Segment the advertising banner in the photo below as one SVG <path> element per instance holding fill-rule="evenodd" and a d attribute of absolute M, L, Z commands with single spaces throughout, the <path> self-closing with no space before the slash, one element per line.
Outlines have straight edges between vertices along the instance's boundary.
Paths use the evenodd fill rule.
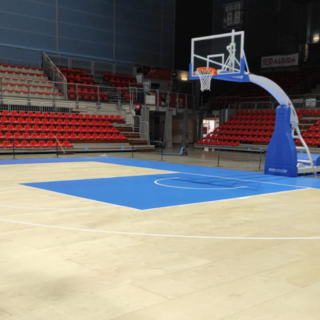
<path fill-rule="evenodd" d="M 293 66 L 298 65 L 299 58 L 299 54 L 297 52 L 296 54 L 288 55 L 267 56 L 261 58 L 261 68 L 269 68 L 282 67 Z"/>

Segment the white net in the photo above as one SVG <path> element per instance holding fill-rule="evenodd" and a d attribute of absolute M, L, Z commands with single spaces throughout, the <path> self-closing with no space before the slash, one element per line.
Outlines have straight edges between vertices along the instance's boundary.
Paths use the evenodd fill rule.
<path fill-rule="evenodd" d="M 212 76 L 216 75 L 216 71 L 214 68 L 200 67 L 202 68 L 197 68 L 197 74 L 198 74 L 201 86 L 201 91 L 210 90 Z"/>

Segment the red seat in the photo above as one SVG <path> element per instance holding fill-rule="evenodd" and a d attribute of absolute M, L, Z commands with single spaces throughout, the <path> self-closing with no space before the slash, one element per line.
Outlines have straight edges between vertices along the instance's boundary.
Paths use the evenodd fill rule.
<path fill-rule="evenodd" d="M 41 134 L 40 132 L 39 138 L 42 139 L 47 139 L 47 134 L 42 132 Z"/>
<path fill-rule="evenodd" d="M 40 127 L 38 125 L 34 125 L 36 126 L 33 126 L 32 130 L 33 128 L 33 131 L 41 131 Z"/>
<path fill-rule="evenodd" d="M 16 130 L 14 126 L 12 125 L 8 125 L 7 128 L 8 131 L 15 131 Z"/>
<path fill-rule="evenodd" d="M 21 148 L 21 143 L 18 141 L 14 141 L 13 144 L 15 148 Z"/>
<path fill-rule="evenodd" d="M 64 147 L 73 147 L 73 145 L 68 141 L 64 141 L 62 145 Z"/>
<path fill-rule="evenodd" d="M 39 137 L 38 133 L 34 132 L 31 134 L 31 138 L 34 139 L 38 139 Z"/>
<path fill-rule="evenodd" d="M 85 139 L 85 135 L 82 133 L 81 132 L 78 136 L 78 139 L 83 140 L 81 139 Z"/>
<path fill-rule="evenodd" d="M 20 116 L 19 115 L 17 111 L 11 111 L 11 116 L 16 117 Z"/>
<path fill-rule="evenodd" d="M 70 127 L 68 126 L 66 126 L 63 128 L 65 132 L 71 132 L 72 131 Z"/>
<path fill-rule="evenodd" d="M 15 132 L 13 136 L 15 140 L 16 139 L 21 139 L 22 135 L 20 132 Z"/>
<path fill-rule="evenodd" d="M 52 133 L 48 133 L 47 138 L 50 139 L 55 139 L 55 135 Z"/>
<path fill-rule="evenodd" d="M 52 141 L 48 141 L 47 143 L 47 147 L 51 148 L 56 147 L 56 143 Z"/>
<path fill-rule="evenodd" d="M 64 138 L 62 139 L 69 139 L 70 138 L 70 134 L 68 133 L 64 133 L 62 137 Z"/>
<path fill-rule="evenodd" d="M 2 145 L 0 145 L 1 148 L 12 148 L 13 146 L 11 142 L 9 141 L 4 141 Z"/>
<path fill-rule="evenodd" d="M 22 147 L 25 148 L 29 148 L 30 146 L 29 142 L 27 141 L 22 141 L 21 144 Z"/>
<path fill-rule="evenodd" d="M 121 132 L 118 137 L 120 137 L 118 138 L 122 140 L 126 140 L 129 138 L 125 137 Z"/>
<path fill-rule="evenodd" d="M 92 137 L 90 133 L 86 133 L 88 134 L 85 134 L 85 139 L 92 139 Z"/>
<path fill-rule="evenodd" d="M 23 118 L 18 118 L 17 121 L 17 123 L 22 124 L 26 123 L 26 120 Z"/>
<path fill-rule="evenodd" d="M 39 140 L 39 147 L 47 147 L 47 143 L 46 142 L 41 140 L 40 142 Z"/>
<path fill-rule="evenodd" d="M 45 132 L 49 131 L 48 127 L 44 125 L 43 125 L 40 127 L 40 131 Z"/>
<path fill-rule="evenodd" d="M 5 138 L 8 139 L 12 139 L 13 138 L 13 134 L 11 132 L 7 132 L 6 134 L 5 132 Z"/>
<path fill-rule="evenodd" d="M 77 134 L 73 133 L 70 135 L 70 138 L 73 140 L 79 139 L 78 138 Z"/>
<path fill-rule="evenodd" d="M 39 147 L 38 143 L 37 142 L 33 140 L 33 141 L 30 142 L 30 146 L 33 148 L 35 148 Z"/>

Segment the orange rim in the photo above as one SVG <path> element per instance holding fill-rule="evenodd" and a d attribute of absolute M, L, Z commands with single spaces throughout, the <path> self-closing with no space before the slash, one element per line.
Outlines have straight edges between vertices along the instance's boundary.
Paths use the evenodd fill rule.
<path fill-rule="evenodd" d="M 215 68 L 207 67 L 199 67 L 198 66 L 197 71 L 199 71 L 203 73 L 209 73 L 213 76 L 216 76 L 217 74 L 217 70 Z"/>

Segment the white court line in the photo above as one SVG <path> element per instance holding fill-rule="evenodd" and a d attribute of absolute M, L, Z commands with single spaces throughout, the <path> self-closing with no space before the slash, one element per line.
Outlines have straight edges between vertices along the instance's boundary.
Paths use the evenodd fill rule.
<path fill-rule="evenodd" d="M 68 227 L 40 224 L 20 221 L 4 219 L 0 219 L 0 222 L 16 224 L 45 228 L 52 229 L 72 231 L 77 231 L 94 233 L 115 234 L 119 235 L 142 236 L 156 237 L 173 238 L 178 238 L 201 239 L 214 239 L 237 240 L 320 240 L 320 236 L 306 237 L 248 237 L 226 236 L 212 236 L 182 235 L 160 234 L 147 233 L 129 232 L 124 232 L 103 230 L 87 229 Z"/>
<path fill-rule="evenodd" d="M 108 203 L 101 201 L 88 198 L 86 198 L 78 196 L 62 193 L 61 192 L 48 190 L 41 188 L 30 186 L 28 186 L 24 185 L 24 187 L 37 189 L 38 191 L 40 190 L 48 192 L 50 192 L 65 196 L 79 198 L 79 199 L 83 199 L 88 201 L 92 201 L 102 204 L 100 203 L 104 204 L 109 205 L 109 204 L 117 207 L 122 207 L 138 211 L 142 211 L 141 210 L 131 207 L 124 206 L 122 205 L 118 205 L 110 203 Z"/>
<path fill-rule="evenodd" d="M 26 207 L 14 206 L 4 205 L 0 205 L 0 207 L 7 208 L 18 209 L 37 210 L 51 210 L 60 211 L 71 210 L 75 210 L 100 209 L 106 208 L 117 207 L 117 205 L 107 205 L 106 203 L 106 206 L 94 207 L 74 207 L 66 208 L 68 207 L 60 208 L 53 208 L 47 207 L 43 208 L 39 207 Z"/>
<path fill-rule="evenodd" d="M 313 187 L 300 186 L 284 184 L 277 183 L 271 182 L 260 181 L 244 179 L 227 177 L 218 176 L 210 175 L 199 174 L 183 172 L 178 172 L 182 174 L 191 175 L 200 176 L 217 178 L 221 179 L 230 180 L 242 181 L 249 182 L 265 184 L 277 185 L 281 186 L 285 186 L 297 188 L 311 188 Z"/>
<path fill-rule="evenodd" d="M 175 186 L 167 185 L 159 183 L 159 181 L 170 180 L 177 179 L 181 179 L 178 177 L 174 177 L 170 178 L 160 179 L 154 181 L 155 184 L 160 186 L 172 188 L 179 189 L 197 190 L 227 190 L 236 189 L 247 188 L 247 186 L 232 187 L 228 188 L 197 188 L 185 187 Z"/>
<path fill-rule="evenodd" d="M 186 206 L 200 205 L 203 204 L 214 203 L 228 201 L 239 200 L 251 198 L 253 197 L 266 196 L 285 193 L 289 193 L 297 191 L 301 191 L 301 189 L 298 189 L 294 190 L 290 190 L 273 192 L 267 193 L 269 192 L 264 193 L 247 196 L 240 197 L 236 197 L 224 199 L 198 202 L 183 204 L 185 205 L 180 205 L 181 206 L 181 207 Z M 179 206 L 179 205 L 172 205 L 173 206 L 166 206 L 148 209 L 144 209 L 141 211 L 155 210 L 159 210 L 169 208 L 173 208 Z M 305 188 L 304 190 L 313 189 L 311 188 Z"/>

